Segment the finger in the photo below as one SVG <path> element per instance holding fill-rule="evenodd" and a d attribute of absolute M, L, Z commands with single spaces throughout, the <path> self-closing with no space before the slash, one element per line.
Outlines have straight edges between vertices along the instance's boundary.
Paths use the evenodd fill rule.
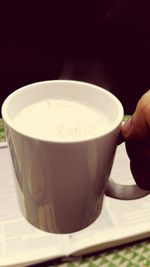
<path fill-rule="evenodd" d="M 117 141 L 117 145 L 119 145 L 124 142 L 125 142 L 125 139 L 121 132 L 120 131 Z"/>
<path fill-rule="evenodd" d="M 143 160 L 137 161 L 131 160 L 130 165 L 131 171 L 134 178 L 136 182 L 139 187 L 145 190 L 150 190 L 150 165 L 149 160 Z"/>
<path fill-rule="evenodd" d="M 133 141 L 135 140 L 130 140 L 126 142 L 126 147 L 127 153 L 130 159 L 135 161 L 148 160 L 149 160 L 149 166 L 150 164 L 150 138 L 149 140 L 137 141 L 138 140 Z"/>
<path fill-rule="evenodd" d="M 117 141 L 117 145 L 119 145 L 124 142 L 125 142 L 125 138 L 122 133 L 121 131 L 120 131 Z M 122 122 L 122 127 L 123 125 L 123 124 L 127 122 L 127 118 L 126 120 Z M 128 117 L 130 118 L 129 115 Z M 128 120 L 129 120 L 129 119 L 128 118 Z"/>
<path fill-rule="evenodd" d="M 122 125 L 121 129 L 121 133 L 126 143 L 126 147 L 128 155 L 131 161 L 130 163 L 131 171 L 136 182 L 140 187 L 146 190 L 150 190 L 150 89 L 140 100 L 137 105 L 136 109 L 132 117 L 126 122 Z"/>

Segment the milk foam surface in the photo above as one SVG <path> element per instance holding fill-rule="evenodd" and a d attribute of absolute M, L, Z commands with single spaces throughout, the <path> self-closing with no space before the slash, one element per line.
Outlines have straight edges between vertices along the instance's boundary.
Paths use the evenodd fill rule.
<path fill-rule="evenodd" d="M 95 137 L 100 135 L 106 133 L 110 128 L 111 123 L 105 114 L 101 111 L 97 109 L 91 107 L 84 103 L 72 100 L 66 99 L 46 99 L 39 102 L 34 103 L 24 108 L 18 113 L 13 122 L 15 127 L 22 132 L 33 137 L 45 139 L 51 141 L 73 141 L 82 140 Z"/>

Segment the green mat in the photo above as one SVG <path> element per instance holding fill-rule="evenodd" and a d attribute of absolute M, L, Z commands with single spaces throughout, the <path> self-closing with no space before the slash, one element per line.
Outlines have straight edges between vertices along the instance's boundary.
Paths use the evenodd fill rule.
<path fill-rule="evenodd" d="M 5 140 L 4 126 L 3 121 L 0 117 L 0 142 L 6 141 Z"/>
<path fill-rule="evenodd" d="M 111 252 L 99 253 L 94 256 L 86 257 L 81 260 L 72 262 L 70 263 L 65 263 L 56 265 L 54 266 L 61 267 L 74 267 L 78 266 L 85 267 L 132 267 L 150 267 L 150 244 L 149 240 L 144 242 L 140 242 L 136 244 L 128 246 L 123 247 L 125 248 L 120 248 L 109 251 Z M 52 266 L 54 265 L 50 265 L 48 266 Z"/>

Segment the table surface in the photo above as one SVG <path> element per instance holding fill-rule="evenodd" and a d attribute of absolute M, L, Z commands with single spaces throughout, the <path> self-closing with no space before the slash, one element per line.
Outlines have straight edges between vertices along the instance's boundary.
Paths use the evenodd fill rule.
<path fill-rule="evenodd" d="M 150 239 L 140 241 L 129 244 L 128 244 L 118 247 L 104 251 L 97 252 L 90 255 L 84 256 L 83 257 L 71 260 L 67 259 L 63 262 L 62 263 L 55 261 L 44 263 L 35 266 L 44 267 L 52 266 L 63 267 L 75 267 L 79 266 L 84 267 L 102 267 L 100 266 L 107 267 L 150 267 Z M 6 141 L 5 140 L 5 138 L 4 127 L 2 119 L 0 119 L 0 142 Z"/>

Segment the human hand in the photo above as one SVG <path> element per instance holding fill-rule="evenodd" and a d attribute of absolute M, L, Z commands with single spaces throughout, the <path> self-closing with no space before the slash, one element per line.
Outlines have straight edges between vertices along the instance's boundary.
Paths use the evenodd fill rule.
<path fill-rule="evenodd" d="M 130 165 L 131 171 L 136 182 L 139 187 L 146 190 L 150 190 L 150 90 L 148 90 L 141 98 L 138 103 L 135 111 L 133 115 L 122 125 L 121 130 L 121 134 L 123 138 L 126 143 L 126 147 L 128 155 L 130 159 Z"/>

